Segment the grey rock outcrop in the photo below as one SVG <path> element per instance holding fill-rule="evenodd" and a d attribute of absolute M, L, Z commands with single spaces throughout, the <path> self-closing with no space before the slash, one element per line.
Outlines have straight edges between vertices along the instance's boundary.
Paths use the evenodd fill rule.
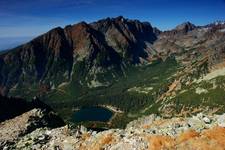
<path fill-rule="evenodd" d="M 67 126 L 51 129 L 47 127 L 39 128 L 23 136 L 19 136 L 18 131 L 24 131 L 26 128 L 17 127 L 13 122 L 20 119 L 16 118 L 6 121 L 4 128 L 0 128 L 1 137 L 4 137 L 5 142 L 4 143 L 3 149 L 38 149 L 47 150 L 51 149 L 68 150 L 98 150 L 102 149 L 109 150 L 136 150 L 151 149 L 155 150 L 160 149 L 181 149 L 179 150 L 187 149 L 204 148 L 204 146 L 208 146 L 210 148 L 224 148 L 224 140 L 225 130 L 224 126 L 225 122 L 224 115 L 205 115 L 201 113 L 195 116 L 184 118 L 178 118 L 164 119 L 154 115 L 143 117 L 129 123 L 125 129 L 111 129 L 100 132 L 86 130 L 86 128 L 82 126 L 74 129 L 71 129 Z M 38 116 L 42 118 L 41 112 L 37 110 L 33 110 L 26 113 L 21 116 L 18 116 L 26 120 L 26 116 Z M 7 134 L 9 139 L 13 137 L 18 140 L 7 140 Z M 9 132 L 1 132 L 6 131 L 8 125 Z"/>

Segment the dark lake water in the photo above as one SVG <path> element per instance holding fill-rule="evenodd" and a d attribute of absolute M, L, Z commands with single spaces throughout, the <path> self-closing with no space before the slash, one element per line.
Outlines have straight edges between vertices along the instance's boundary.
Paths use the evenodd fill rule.
<path fill-rule="evenodd" d="M 105 122 L 109 121 L 113 114 L 114 113 L 109 110 L 105 108 L 101 107 L 85 107 L 87 108 L 83 108 L 75 112 L 74 113 L 72 119 L 73 122 L 91 121 L 98 121 Z"/>

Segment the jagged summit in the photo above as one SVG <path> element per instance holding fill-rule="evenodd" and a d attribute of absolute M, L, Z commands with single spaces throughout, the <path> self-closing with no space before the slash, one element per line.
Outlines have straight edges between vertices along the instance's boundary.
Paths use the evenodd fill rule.
<path fill-rule="evenodd" d="M 162 32 L 162 35 L 167 36 L 173 37 L 176 36 L 183 36 L 190 32 L 190 31 L 194 31 L 192 30 L 199 28 L 193 24 L 189 22 L 185 22 L 175 27 L 174 29 Z"/>
<path fill-rule="evenodd" d="M 12 50 L 0 56 L 0 64 L 4 66 L 0 68 L 2 75 L 0 85 L 1 93 L 8 93 L 7 89 L 9 89 L 16 84 L 20 84 L 24 85 L 24 82 L 19 82 L 25 75 L 27 79 L 31 78 L 37 81 L 48 85 L 57 78 L 57 85 L 64 81 L 70 80 L 71 78 L 73 67 L 79 61 L 84 61 L 87 70 L 100 70 L 96 68 L 101 68 L 104 70 L 109 67 L 112 68 L 117 68 L 119 71 L 123 64 L 137 64 L 141 62 L 141 59 L 147 60 L 149 56 L 148 47 L 147 43 L 153 43 L 157 38 L 151 25 L 139 21 L 129 20 L 120 16 L 116 18 L 105 19 L 89 24 L 82 22 L 72 25 L 66 26 L 64 29 L 60 27 L 55 28 L 44 34 L 36 38 L 30 42 Z M 12 70 L 7 70 L 10 64 L 15 69 L 16 73 L 10 76 Z M 63 79 L 60 74 L 65 74 Z M 6 70 L 3 69 L 5 66 Z"/>
<path fill-rule="evenodd" d="M 177 26 L 176 26 L 175 30 L 182 30 L 186 32 L 190 31 L 196 28 L 196 26 L 190 22 L 185 22 L 181 24 Z"/>

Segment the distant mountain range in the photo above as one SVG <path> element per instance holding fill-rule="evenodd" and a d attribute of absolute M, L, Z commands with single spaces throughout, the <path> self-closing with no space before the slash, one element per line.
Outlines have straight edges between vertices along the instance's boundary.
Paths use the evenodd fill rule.
<path fill-rule="evenodd" d="M 34 38 L 32 37 L 0 37 L 0 51 L 7 50 L 7 49 L 11 49 L 17 46 L 28 42 Z"/>
<path fill-rule="evenodd" d="M 133 116 L 154 112 L 169 116 L 174 115 L 184 115 L 197 112 L 201 110 L 221 112 L 225 110 L 224 100 L 225 72 L 225 25 L 222 21 L 203 26 L 196 26 L 189 22 L 184 23 L 169 31 L 163 32 L 156 28 L 152 27 L 150 23 L 127 19 L 120 16 L 116 18 L 107 18 L 89 24 L 82 22 L 62 28 L 55 28 L 25 44 L 0 54 L 0 93 L 4 95 L 28 98 L 38 96 L 57 110 L 62 113 L 61 107 L 67 108 L 71 111 L 72 108 L 81 106 L 107 104 L 123 109 L 127 113 L 122 117 Z"/>

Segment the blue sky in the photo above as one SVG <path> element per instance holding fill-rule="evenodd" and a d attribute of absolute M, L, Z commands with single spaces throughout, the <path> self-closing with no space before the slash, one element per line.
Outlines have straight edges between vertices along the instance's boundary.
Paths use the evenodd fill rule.
<path fill-rule="evenodd" d="M 153 26 L 157 26 L 159 29 L 164 30 L 170 29 L 183 22 L 188 21 L 198 25 L 206 24 L 218 20 L 225 20 L 225 0 L 72 0 L 4 0 L 0 0 L 0 38 L 19 37 L 17 38 L 26 37 L 34 37 L 47 31 L 54 27 L 59 26 L 63 27 L 68 24 L 73 24 L 82 21 L 90 22 L 107 17 L 115 17 L 121 15 L 128 18 L 141 20 L 150 22 Z"/>

